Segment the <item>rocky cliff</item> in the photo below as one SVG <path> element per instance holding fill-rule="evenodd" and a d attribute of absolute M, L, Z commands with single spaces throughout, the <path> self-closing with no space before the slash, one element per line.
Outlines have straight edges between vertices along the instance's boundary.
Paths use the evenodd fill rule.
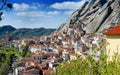
<path fill-rule="evenodd" d="M 62 31 L 68 28 L 72 25 L 77 25 L 78 28 L 79 26 L 79 29 L 84 30 L 89 33 L 90 32 L 97 32 L 102 31 L 109 28 L 114 26 L 120 23 L 120 0 L 91 0 L 91 2 L 86 2 L 78 9 L 72 13 L 72 14 L 66 23 L 62 24 L 58 29 L 58 31 Z"/>

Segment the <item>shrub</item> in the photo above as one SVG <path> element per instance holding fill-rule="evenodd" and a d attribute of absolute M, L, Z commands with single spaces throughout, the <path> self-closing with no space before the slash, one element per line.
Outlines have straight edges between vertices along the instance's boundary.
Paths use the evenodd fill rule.
<path fill-rule="evenodd" d="M 67 62 L 63 64 L 63 63 L 58 66 L 57 69 L 57 73 L 53 74 L 54 75 L 120 75 L 120 56 L 116 53 L 113 57 L 113 61 L 107 61 L 107 59 L 108 59 L 106 55 L 103 55 L 101 52 L 101 55 L 100 60 L 93 60 L 95 59 L 91 56 L 87 56 L 87 58 L 83 60 L 82 58 L 78 58 L 77 60 L 70 61 L 70 63 L 67 63 Z"/>

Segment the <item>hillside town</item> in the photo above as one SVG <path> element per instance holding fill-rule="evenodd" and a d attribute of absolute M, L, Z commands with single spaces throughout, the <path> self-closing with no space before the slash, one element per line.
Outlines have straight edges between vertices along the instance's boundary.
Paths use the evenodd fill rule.
<path fill-rule="evenodd" d="M 29 1 L 17 0 L 10 1 L 4 0 L 0 0 L 0 20 L 2 27 L 0 25 L 0 75 L 120 75 L 120 0 L 53 0 L 49 1 L 41 0 L 33 0 Z M 4 9 L 13 9 L 10 16 Z M 52 29 L 49 27 L 56 28 L 58 29 Z M 69 16 L 68 20 L 65 18 Z M 7 19 L 3 20 L 3 18 L 4 17 Z M 59 27 L 56 25 L 61 24 Z M 65 22 L 62 25 L 61 22 Z M 4 11 L 4 16 L 3 14 Z"/>
<path fill-rule="evenodd" d="M 78 58 L 80 58 L 85 59 L 87 55 L 92 55 L 95 60 L 99 60 L 100 56 L 100 52 L 101 50 L 104 54 L 106 51 L 104 50 L 106 50 L 103 44 L 104 41 L 105 43 L 106 37 L 102 32 L 97 34 L 89 33 L 85 33 L 85 31 L 80 30 L 78 26 L 77 28 L 77 25 L 74 25 L 70 26 L 63 31 L 62 32 L 56 31 L 50 35 L 47 36 L 35 37 L 24 38 L 20 39 L 9 37 L 9 36 L 8 32 L 6 37 L 10 39 L 5 41 L 6 46 L 11 46 L 18 47 L 20 52 L 22 52 L 25 46 L 28 46 L 29 56 L 21 58 L 21 60 L 17 62 L 16 67 L 14 73 L 14 75 L 43 75 L 50 75 L 54 72 L 58 73 L 57 72 L 57 68 L 56 68 L 60 63 L 65 62 L 69 62 L 69 60 L 75 60 Z"/>

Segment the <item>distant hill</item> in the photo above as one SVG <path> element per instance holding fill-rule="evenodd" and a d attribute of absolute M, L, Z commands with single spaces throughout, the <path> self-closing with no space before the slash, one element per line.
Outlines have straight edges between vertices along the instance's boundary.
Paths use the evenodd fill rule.
<path fill-rule="evenodd" d="M 7 30 L 10 34 L 16 30 L 17 29 L 9 25 L 6 26 L 4 26 L 0 27 L 0 36 L 2 36 L 6 35 Z"/>
<path fill-rule="evenodd" d="M 10 35 L 15 36 L 24 37 L 37 36 L 41 36 L 48 35 L 55 31 L 57 29 L 52 29 L 38 28 L 33 29 L 27 28 L 23 28 L 17 29 L 9 25 L 4 26 L 0 27 L 0 36 L 5 36 L 7 31 L 8 33 L 9 31 Z"/>

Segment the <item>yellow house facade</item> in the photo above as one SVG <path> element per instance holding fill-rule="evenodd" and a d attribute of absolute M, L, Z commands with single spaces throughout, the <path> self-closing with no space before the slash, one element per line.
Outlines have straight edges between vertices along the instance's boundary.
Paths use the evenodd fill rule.
<path fill-rule="evenodd" d="M 114 53 L 118 53 L 120 56 L 120 26 L 116 26 L 116 27 L 106 30 L 108 31 L 104 34 L 106 34 L 107 42 L 109 43 L 106 48 L 107 48 L 107 54 L 109 58 L 109 60 L 112 60 L 112 56 L 116 54 Z"/>

